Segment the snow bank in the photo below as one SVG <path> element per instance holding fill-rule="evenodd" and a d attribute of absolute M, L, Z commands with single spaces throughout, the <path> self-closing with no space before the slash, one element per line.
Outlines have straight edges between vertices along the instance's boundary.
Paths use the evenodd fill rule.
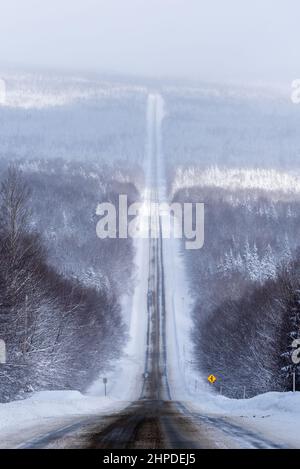
<path fill-rule="evenodd" d="M 269 392 L 247 399 L 232 399 L 209 392 L 203 392 L 196 396 L 196 394 L 190 395 L 191 401 L 193 406 L 196 406 L 199 411 L 229 415 L 239 415 L 242 413 L 251 415 L 255 412 L 260 413 L 270 413 L 287 412 L 300 414 L 300 392 L 293 393 L 291 392 Z"/>
<path fill-rule="evenodd" d="M 226 408 L 230 407 L 234 412 L 246 411 L 269 412 L 273 413 L 278 412 L 289 412 L 294 414 L 297 413 L 299 419 L 300 409 L 300 392 L 293 393 L 291 392 L 279 393 L 281 392 L 270 392 L 253 397 L 252 399 L 233 400 L 226 398 L 221 399 L 225 404 L 219 403 Z"/>
<path fill-rule="evenodd" d="M 270 440 L 288 447 L 296 448 L 300 448 L 300 392 L 293 393 L 289 392 L 282 393 L 278 392 L 270 392 L 256 396 L 249 399 L 231 399 L 221 396 L 215 395 L 209 392 L 206 392 L 193 397 L 186 405 L 193 412 L 209 414 L 228 419 L 232 422 L 259 433 Z"/>
<path fill-rule="evenodd" d="M 190 315 L 192 308 L 193 301 L 189 292 L 187 280 L 185 273 L 184 259 L 180 254 L 180 245 L 178 239 L 171 238 L 163 241 L 165 284 L 166 316 L 167 363 L 167 372 L 169 385 L 172 399 L 179 400 L 183 400 L 192 395 L 192 389 L 198 390 L 199 387 L 203 388 L 202 380 L 194 366 L 193 361 L 193 354 L 191 337 L 192 321 Z"/>
<path fill-rule="evenodd" d="M 110 398 L 86 396 L 77 391 L 47 391 L 35 393 L 27 399 L 0 404 L 0 448 L 17 446 L 19 444 L 24 442 L 24 431 L 27 440 L 38 435 L 44 431 L 48 432 L 71 422 L 87 417 L 95 416 L 119 411 L 129 403 L 114 400 Z"/>

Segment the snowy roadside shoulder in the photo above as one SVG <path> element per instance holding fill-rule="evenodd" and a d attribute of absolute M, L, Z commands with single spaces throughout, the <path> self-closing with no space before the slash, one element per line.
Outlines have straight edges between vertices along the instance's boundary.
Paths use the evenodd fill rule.
<path fill-rule="evenodd" d="M 263 436 L 276 443 L 282 445 L 292 448 L 300 448 L 300 392 L 270 392 L 248 399 L 231 399 L 221 396 L 213 395 L 210 393 L 204 393 L 202 401 L 190 401 L 187 406 L 191 411 L 199 413 L 208 413 L 212 416 L 221 417 L 240 426 L 259 433 Z"/>
<path fill-rule="evenodd" d="M 0 404 L 0 448 L 13 448 L 32 439 L 76 421 L 84 420 L 84 418 L 95 417 L 118 412 L 130 403 L 123 401 L 118 401 L 108 397 L 99 397 L 84 395 L 77 391 L 45 391 L 43 392 L 37 392 L 27 399 L 9 402 Z"/>

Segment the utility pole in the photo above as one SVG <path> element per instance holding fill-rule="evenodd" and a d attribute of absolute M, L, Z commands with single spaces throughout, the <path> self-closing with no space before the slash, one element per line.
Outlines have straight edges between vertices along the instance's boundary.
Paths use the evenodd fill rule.
<path fill-rule="evenodd" d="M 244 386 L 243 389 L 243 399 L 247 398 L 246 397 L 246 386 Z"/>
<path fill-rule="evenodd" d="M 293 380 L 293 393 L 296 392 L 296 374 L 295 370 L 292 374 Z"/>

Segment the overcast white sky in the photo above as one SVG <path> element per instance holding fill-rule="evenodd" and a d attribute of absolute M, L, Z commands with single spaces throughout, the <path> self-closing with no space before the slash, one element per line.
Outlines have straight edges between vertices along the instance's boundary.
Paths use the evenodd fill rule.
<path fill-rule="evenodd" d="M 289 81 L 300 76 L 300 0 L 0 0 L 0 63 L 20 64 L 60 68 L 85 69 L 157 76 L 178 76 L 216 81 L 245 80 Z"/>

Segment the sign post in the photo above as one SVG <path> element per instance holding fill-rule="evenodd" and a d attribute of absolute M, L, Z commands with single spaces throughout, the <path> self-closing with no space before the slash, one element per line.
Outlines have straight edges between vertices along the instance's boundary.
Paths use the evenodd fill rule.
<path fill-rule="evenodd" d="M 107 378 L 103 378 L 104 388 L 105 397 L 107 394 L 107 389 L 106 384 L 107 386 L 107 380 L 108 382 Z"/>

